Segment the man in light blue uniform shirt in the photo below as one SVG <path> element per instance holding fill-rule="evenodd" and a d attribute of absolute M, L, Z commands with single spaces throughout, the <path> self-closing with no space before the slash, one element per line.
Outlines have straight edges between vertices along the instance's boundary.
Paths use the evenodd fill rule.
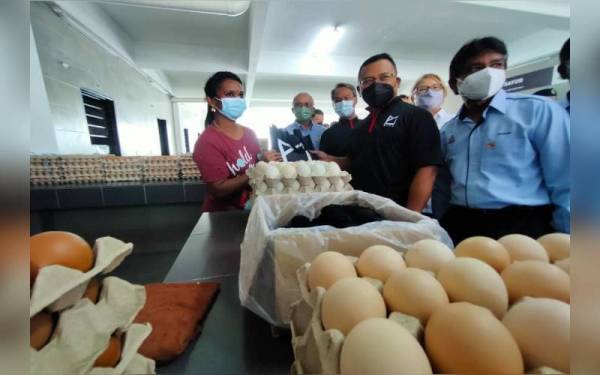
<path fill-rule="evenodd" d="M 557 68 L 558 73 L 562 79 L 566 79 L 570 81 L 570 37 L 563 45 L 560 51 L 559 55 L 560 63 Z M 570 115 L 570 90 L 564 99 L 560 101 L 560 103 Z"/>
<path fill-rule="evenodd" d="M 294 134 L 294 130 L 299 130 L 303 137 L 310 136 L 311 141 L 315 150 L 319 149 L 320 140 L 323 133 L 326 129 L 323 125 L 313 124 L 312 119 L 315 110 L 313 97 L 307 93 L 303 92 L 296 95 L 293 100 L 292 112 L 293 112 L 297 121 L 285 128 L 290 134 Z"/>
<path fill-rule="evenodd" d="M 569 118 L 567 112 L 553 101 L 536 96 L 506 93 L 502 88 L 506 75 L 507 52 L 503 42 L 493 37 L 487 37 L 469 42 L 460 49 L 451 62 L 449 83 L 454 92 L 462 96 L 464 103 L 456 117 L 444 125 L 441 131 L 442 154 L 452 176 L 450 207 L 441 222 L 456 244 L 465 238 L 477 235 L 498 238 L 506 234 L 519 233 L 536 238 L 551 231 L 570 232 L 570 145 Z"/>

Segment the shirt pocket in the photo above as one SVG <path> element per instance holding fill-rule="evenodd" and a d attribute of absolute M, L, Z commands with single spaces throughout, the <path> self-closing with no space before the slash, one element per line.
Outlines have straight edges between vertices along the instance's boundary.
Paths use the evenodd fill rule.
<path fill-rule="evenodd" d="M 529 141 L 525 134 L 522 134 L 515 129 L 507 129 L 496 132 L 494 136 L 489 136 L 484 140 L 481 151 L 482 155 L 482 162 L 481 167 L 484 172 L 509 176 L 517 174 L 520 168 L 524 165 L 526 153 L 529 147 Z"/>

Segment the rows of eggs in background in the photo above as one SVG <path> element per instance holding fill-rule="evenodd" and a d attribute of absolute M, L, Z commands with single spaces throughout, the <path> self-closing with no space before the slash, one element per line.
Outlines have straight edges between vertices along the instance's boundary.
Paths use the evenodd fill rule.
<path fill-rule="evenodd" d="M 363 251 L 355 264 L 340 253 L 329 251 L 319 254 L 310 264 L 307 281 L 310 290 L 320 287 L 326 289 L 320 310 L 324 330 L 336 329 L 345 336 L 340 362 L 341 374 L 411 374 L 432 373 L 432 369 L 444 373 L 508 374 L 542 370 L 546 373 L 569 373 L 570 299 L 570 235 L 553 233 L 535 239 L 519 234 L 511 234 L 496 240 L 479 236 L 465 239 L 452 250 L 442 243 L 431 239 L 421 240 L 410 246 L 404 255 L 387 246 L 375 245 Z M 424 327 L 424 342 L 417 342 L 399 326 L 385 321 L 390 312 L 398 312 L 418 318 Z M 362 277 L 378 280 L 384 287 L 379 291 Z"/>
<path fill-rule="evenodd" d="M 253 189 L 256 195 L 277 194 L 289 193 L 336 192 L 349 191 L 353 189 L 349 183 L 351 179 L 351 175 L 346 171 L 342 171 L 336 162 L 312 161 L 280 162 L 271 162 L 267 163 L 262 161 L 258 163 L 247 171 L 250 181 L 250 185 Z"/>

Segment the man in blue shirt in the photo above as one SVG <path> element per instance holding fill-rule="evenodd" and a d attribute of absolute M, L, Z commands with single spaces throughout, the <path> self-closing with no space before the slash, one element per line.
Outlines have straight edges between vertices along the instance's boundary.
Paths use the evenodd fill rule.
<path fill-rule="evenodd" d="M 304 92 L 296 95 L 293 100 L 292 112 L 293 112 L 297 121 L 285 128 L 290 134 L 294 134 L 294 130 L 299 130 L 303 137 L 310 136 L 315 151 L 319 149 L 320 140 L 323 133 L 326 129 L 323 125 L 313 124 L 312 117 L 315 111 L 314 102 L 312 96 Z"/>
<path fill-rule="evenodd" d="M 560 63 L 557 68 L 558 73 L 562 79 L 566 79 L 570 81 L 570 37 L 563 45 L 560 51 L 559 55 Z M 570 90 L 563 101 L 562 99 L 560 103 L 566 110 L 570 115 Z"/>
<path fill-rule="evenodd" d="M 467 237 L 478 235 L 496 238 L 513 233 L 525 234 L 535 238 L 549 232 L 570 232 L 570 147 L 569 118 L 566 111 L 553 101 L 532 95 L 509 94 L 502 90 L 506 75 L 507 53 L 504 42 L 492 37 L 471 40 L 459 50 L 450 63 L 449 85 L 455 93 L 461 95 L 464 103 L 456 117 L 445 124 L 441 131 L 442 154 L 452 177 L 450 207 L 441 222 L 456 244 Z"/>

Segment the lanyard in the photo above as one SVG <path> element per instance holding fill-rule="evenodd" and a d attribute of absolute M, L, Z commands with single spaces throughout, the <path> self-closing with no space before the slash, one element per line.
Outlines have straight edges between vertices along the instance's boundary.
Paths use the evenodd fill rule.
<path fill-rule="evenodd" d="M 374 111 L 371 115 L 371 119 L 370 121 L 368 130 L 369 134 L 372 133 L 372 132 L 375 127 L 375 126 L 377 119 L 377 112 Z"/>
<path fill-rule="evenodd" d="M 355 125 L 354 127 L 354 121 L 353 119 L 349 119 L 349 122 L 351 129 L 354 129 Z"/>

